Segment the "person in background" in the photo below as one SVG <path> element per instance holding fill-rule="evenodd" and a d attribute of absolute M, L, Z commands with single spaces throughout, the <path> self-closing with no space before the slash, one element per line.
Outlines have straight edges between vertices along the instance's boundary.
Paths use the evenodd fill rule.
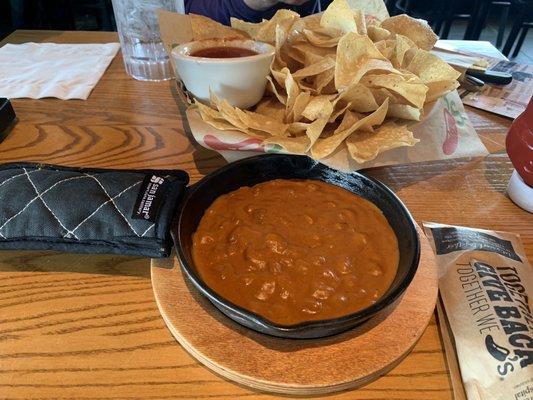
<path fill-rule="evenodd" d="M 320 11 L 320 2 L 316 0 L 185 0 L 185 12 L 188 13 L 203 15 L 226 25 L 230 25 L 230 17 L 233 17 L 250 22 L 260 22 L 264 19 L 270 19 L 278 9 L 283 8 L 291 9 L 303 16 L 318 12 Z"/>

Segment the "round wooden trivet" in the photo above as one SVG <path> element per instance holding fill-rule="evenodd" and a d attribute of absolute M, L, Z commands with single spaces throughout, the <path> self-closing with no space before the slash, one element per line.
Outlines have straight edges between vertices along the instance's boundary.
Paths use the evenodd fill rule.
<path fill-rule="evenodd" d="M 213 371 L 230 380 L 259 390 L 292 395 L 316 395 L 358 387 L 375 379 L 395 367 L 413 347 L 424 331 L 434 310 L 437 294 L 437 270 L 433 252 L 425 236 L 419 231 L 421 242 L 421 261 L 413 281 L 400 300 L 386 311 L 353 330 L 328 338 L 308 340 L 296 340 L 276 338 L 258 333 L 235 323 L 216 309 L 185 280 L 177 259 L 153 260 L 151 270 L 154 293 L 160 311 L 170 331 L 177 340 L 193 357 Z"/>

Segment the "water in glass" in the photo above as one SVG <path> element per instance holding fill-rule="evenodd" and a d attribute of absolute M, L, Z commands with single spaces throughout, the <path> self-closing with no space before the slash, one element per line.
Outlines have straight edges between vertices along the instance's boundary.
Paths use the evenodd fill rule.
<path fill-rule="evenodd" d="M 181 11 L 180 0 L 112 0 L 116 23 L 126 70 L 128 74 L 136 79 L 146 81 L 161 81 L 173 78 L 172 70 L 168 56 L 161 41 L 156 11 L 158 9 L 163 9 L 171 11 Z"/>

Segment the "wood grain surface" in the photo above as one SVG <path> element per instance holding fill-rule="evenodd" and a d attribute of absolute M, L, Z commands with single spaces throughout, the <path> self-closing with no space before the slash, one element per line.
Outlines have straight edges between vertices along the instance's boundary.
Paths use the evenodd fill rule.
<path fill-rule="evenodd" d="M 140 399 L 269 399 L 273 397 L 232 384 L 216 376 L 191 358 L 175 341 L 160 316 L 152 294 L 149 271 L 150 260 L 130 257 L 61 254 L 49 252 L 6 252 L 0 252 L 0 399 L 77 399 L 81 400 Z M 172 82 L 148 83 L 135 81 L 126 75 L 119 54 L 87 100 L 27 99 L 12 100 L 19 120 L 5 141 L 0 144 L 0 162 L 27 160 L 67 165 L 129 168 L 180 168 L 188 171 L 193 182 L 225 163 L 217 153 L 203 149 L 192 140 Z M 533 260 L 533 216 L 514 205 L 504 193 L 512 168 L 504 150 L 504 138 L 511 121 L 482 111 L 467 108 L 469 116 L 491 154 L 483 159 L 466 159 L 373 169 L 367 172 L 390 186 L 406 204 L 417 221 L 432 221 L 521 233 L 528 259 Z M 333 395 L 329 399 L 452 399 L 451 388 L 435 318 L 410 354 L 393 370 L 378 380 L 357 390 Z M 99 32 L 58 32 L 18 31 L 1 43 L 42 42 L 72 43 L 117 41 L 116 34 Z"/>
<path fill-rule="evenodd" d="M 252 331 L 228 319 L 197 291 L 183 274 L 178 258 L 152 260 L 151 275 L 155 298 L 162 316 L 175 338 L 192 356 L 217 374 L 245 386 L 269 392 L 290 395 L 320 395 L 359 387 L 376 379 L 396 366 L 410 351 L 423 333 L 434 312 L 438 289 L 436 258 L 428 240 L 419 227 L 421 249 L 420 262 L 417 272 L 408 288 L 399 300 L 365 323 L 346 332 L 326 338 L 311 340 L 293 340 L 273 337 Z M 210 327 L 205 330 L 198 327 Z"/>

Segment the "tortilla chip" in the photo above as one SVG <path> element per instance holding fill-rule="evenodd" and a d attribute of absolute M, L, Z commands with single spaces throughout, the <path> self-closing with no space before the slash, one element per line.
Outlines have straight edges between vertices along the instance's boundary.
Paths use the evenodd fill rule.
<path fill-rule="evenodd" d="M 347 112 L 343 118 L 341 124 L 337 127 L 336 132 L 339 131 L 339 132 L 348 129 L 354 124 L 359 121 L 360 118 L 358 117 L 356 113 L 351 112 Z"/>
<path fill-rule="evenodd" d="M 460 83 L 456 81 L 440 81 L 436 82 L 429 82 L 425 84 L 428 86 L 428 90 L 425 102 L 428 103 L 434 101 L 438 98 L 443 96 L 448 93 L 458 88 Z"/>
<path fill-rule="evenodd" d="M 306 39 L 303 33 L 304 29 L 306 29 L 314 31 L 320 28 L 320 24 L 321 14 L 313 14 L 299 19 L 294 22 L 289 33 L 288 42 L 292 45 L 296 44 L 297 42 L 306 41 Z"/>
<path fill-rule="evenodd" d="M 357 32 L 357 25 L 352 10 L 346 0 L 334 0 L 327 8 L 322 15 L 320 22 L 321 27 L 337 29 L 344 33 L 353 32 Z"/>
<path fill-rule="evenodd" d="M 257 138 L 263 138 L 266 136 L 264 132 L 255 130 L 251 128 L 245 127 L 241 124 L 237 126 L 230 123 L 222 114 L 215 110 L 199 102 L 194 103 L 197 107 L 201 117 L 203 121 L 216 129 L 224 131 L 238 131 Z"/>
<path fill-rule="evenodd" d="M 234 17 L 230 17 L 230 23 L 231 27 L 243 33 L 247 36 L 251 38 L 255 38 L 261 27 L 265 25 L 267 22 L 256 23 L 246 22 Z"/>
<path fill-rule="evenodd" d="M 366 129 L 372 129 L 373 126 L 381 124 L 386 116 L 388 105 L 388 100 L 386 100 L 377 110 L 361 119 L 349 124 L 344 122 L 344 118 L 353 118 L 355 114 L 349 111 L 345 115 L 341 124 L 330 137 L 319 139 L 311 149 L 311 153 L 314 158 L 319 159 L 326 157 L 337 149 L 351 134 L 357 130 Z"/>
<path fill-rule="evenodd" d="M 212 104 L 215 104 L 222 117 L 231 124 L 240 130 L 244 132 L 248 131 L 249 127 L 244 123 L 243 123 L 238 114 L 237 109 L 233 107 L 224 99 L 217 98 L 217 96 L 211 91 L 211 99 Z"/>
<path fill-rule="evenodd" d="M 397 94 L 406 100 L 411 104 L 419 108 L 422 108 L 425 102 L 428 87 L 419 80 L 406 79 L 402 76 L 397 74 L 383 74 L 379 75 L 368 75 L 361 79 L 361 83 L 372 88 L 385 88 L 392 92 Z"/>
<path fill-rule="evenodd" d="M 324 27 L 319 25 L 318 27 L 314 28 L 306 28 L 306 30 L 311 31 L 321 36 L 326 36 L 331 38 L 343 36 L 343 32 L 338 29 L 334 28 Z"/>
<path fill-rule="evenodd" d="M 281 50 L 287 38 L 288 33 L 282 26 L 278 25 L 275 31 L 275 56 L 271 66 L 271 68 L 276 69 L 280 69 L 287 66 L 287 62 L 283 59 L 282 55 Z"/>
<path fill-rule="evenodd" d="M 309 145 L 309 140 L 307 136 L 300 136 L 298 137 L 272 137 L 264 140 L 263 143 L 268 144 L 278 145 L 282 147 L 286 152 L 294 154 L 305 154 Z"/>
<path fill-rule="evenodd" d="M 222 117 L 218 111 L 204 105 L 201 103 L 197 102 L 195 103 L 198 108 L 198 110 L 203 121 L 207 123 L 217 129 L 222 130 L 240 130 L 228 122 Z M 245 133 L 249 133 L 246 129 Z"/>
<path fill-rule="evenodd" d="M 285 9 L 279 9 L 270 20 L 261 23 L 262 25 L 260 29 L 256 33 L 253 37 L 256 40 L 268 43 L 273 44 L 275 43 L 276 33 L 276 27 L 279 26 L 286 31 L 287 36 L 294 22 L 299 19 L 299 15 L 293 11 Z"/>
<path fill-rule="evenodd" d="M 219 38 L 244 38 L 248 36 L 235 29 L 228 27 L 201 15 L 189 14 L 193 36 L 194 40 L 199 40 Z"/>
<path fill-rule="evenodd" d="M 254 23 L 246 22 L 236 18 L 231 17 L 230 19 L 231 27 L 246 34 L 250 37 L 255 40 L 273 44 L 275 44 L 276 38 L 276 27 L 279 26 L 286 32 L 287 37 L 294 22 L 299 19 L 299 15 L 291 10 L 283 9 L 279 9 L 276 13 L 270 20 L 265 20 L 259 23 Z"/>
<path fill-rule="evenodd" d="M 293 47 L 288 48 L 284 46 L 281 51 L 283 52 L 285 56 L 290 58 L 294 60 L 303 65 L 307 65 L 306 60 L 305 62 L 306 53 L 300 50 Z"/>
<path fill-rule="evenodd" d="M 273 136 L 286 136 L 286 132 L 288 128 L 288 125 L 279 120 L 254 112 L 243 110 L 238 109 L 240 108 L 235 108 L 235 113 L 244 124 L 249 128 L 258 131 L 267 133 Z"/>
<path fill-rule="evenodd" d="M 275 99 L 270 97 L 268 97 L 261 100 L 256 107 L 255 110 L 256 113 L 272 118 L 278 121 L 283 121 L 285 114 L 285 107 L 284 103 L 281 103 Z"/>
<path fill-rule="evenodd" d="M 313 85 L 315 92 L 319 94 L 323 92 L 325 87 L 330 83 L 332 82 L 334 78 L 335 70 L 333 69 L 329 69 L 317 75 L 316 76 Z"/>
<path fill-rule="evenodd" d="M 355 20 L 357 28 L 357 32 L 361 35 L 367 35 L 367 30 L 365 17 L 363 13 L 359 10 L 354 10 L 353 12 L 353 16 Z"/>
<path fill-rule="evenodd" d="M 393 54 L 389 58 L 395 68 L 402 68 L 403 62 L 406 52 L 416 45 L 411 40 L 406 37 L 402 35 L 396 34 L 394 42 Z"/>
<path fill-rule="evenodd" d="M 337 107 L 335 108 L 337 108 L 331 115 L 328 122 L 332 123 L 336 121 L 338 117 L 342 115 L 344 116 L 350 108 L 351 107 L 351 103 L 345 103 L 347 104 L 341 103 L 336 103 L 339 104 L 344 104 Z"/>
<path fill-rule="evenodd" d="M 389 103 L 389 99 L 386 99 L 384 103 L 380 105 L 377 110 L 370 114 L 366 116 L 359 121 L 361 130 L 366 130 L 373 131 L 373 127 L 377 125 L 381 125 L 386 117 L 387 112 Z"/>
<path fill-rule="evenodd" d="M 400 126 L 390 122 L 378 127 L 374 133 L 358 132 L 351 135 L 346 141 L 349 154 L 356 162 L 361 163 L 375 159 L 377 155 L 388 150 L 405 146 L 413 146 L 420 141 L 414 137 L 411 131 L 408 130 L 406 126 Z"/>
<path fill-rule="evenodd" d="M 351 134 L 350 127 L 357 127 L 359 119 L 355 113 L 348 111 L 344 114 L 341 124 L 334 130 L 331 136 L 322 139 L 318 139 L 313 147 L 311 147 L 311 153 L 313 157 L 318 159 L 323 158 L 332 153 L 345 139 L 345 138 Z"/>
<path fill-rule="evenodd" d="M 310 124 L 308 123 L 298 122 L 294 122 L 289 124 L 288 133 L 294 137 L 303 135 L 307 129 Z"/>
<path fill-rule="evenodd" d="M 264 137 L 262 136 L 258 136 L 254 134 L 249 130 L 242 130 L 232 125 L 228 122 L 224 120 L 214 120 L 207 117 L 203 114 L 201 114 L 201 116 L 204 122 L 205 122 L 209 125 L 218 130 L 225 131 L 238 131 L 254 137 Z"/>
<path fill-rule="evenodd" d="M 298 84 L 301 91 L 303 91 L 307 92 L 311 94 L 317 94 L 317 92 L 312 85 L 304 80 L 300 80 Z"/>
<path fill-rule="evenodd" d="M 267 83 L 266 90 L 275 95 L 279 102 L 285 105 L 286 105 L 287 101 L 287 99 L 280 91 L 270 76 L 268 77 L 267 78 Z"/>
<path fill-rule="evenodd" d="M 362 77 L 372 71 L 399 73 L 387 59 L 387 61 L 372 59 L 367 59 L 358 64 L 358 68 L 353 71 L 347 71 L 339 70 L 339 63 L 338 62 L 335 71 L 335 88 L 339 91 L 341 91 L 350 85 L 358 83 Z"/>
<path fill-rule="evenodd" d="M 304 55 L 311 54 L 321 57 L 329 56 L 335 58 L 336 56 L 336 48 L 318 47 L 306 42 L 307 43 L 299 43 L 292 45 L 291 49 L 298 51 Z"/>
<path fill-rule="evenodd" d="M 409 105 L 401 104 L 389 104 L 388 113 L 387 111 L 387 116 L 391 117 L 400 118 L 408 120 L 420 121 L 421 117 L 421 109 Z"/>
<path fill-rule="evenodd" d="M 284 45 L 288 38 L 289 32 L 293 23 L 294 23 L 294 18 L 284 18 L 279 21 L 275 27 L 275 46 L 278 53 L 283 45 Z"/>
<path fill-rule="evenodd" d="M 405 69 L 410 63 L 417 52 L 421 50 L 419 48 L 415 46 L 416 47 L 413 47 L 406 52 L 405 52 L 402 64 L 402 68 Z"/>
<path fill-rule="evenodd" d="M 366 15 L 368 15 L 376 18 L 379 20 L 383 20 L 390 17 L 386 6 L 383 1 L 363 0 L 347 0 L 349 5 L 352 10 L 359 10 Z"/>
<path fill-rule="evenodd" d="M 287 73 L 291 70 L 285 67 L 280 69 L 272 68 L 271 69 L 271 74 L 277 83 L 278 84 L 283 87 L 285 86 L 285 81 L 287 77 Z"/>
<path fill-rule="evenodd" d="M 394 49 L 395 43 L 393 40 L 387 39 L 388 40 L 384 40 L 376 42 L 375 43 L 376 48 L 380 51 L 383 56 L 389 60 L 391 60 L 394 54 Z"/>
<path fill-rule="evenodd" d="M 310 100 L 311 96 L 309 92 L 301 92 L 296 98 L 293 106 L 292 113 L 288 117 L 287 122 L 298 122 L 301 118 L 303 112 Z"/>
<path fill-rule="evenodd" d="M 297 49 L 296 48 L 297 52 L 300 52 L 303 56 L 304 62 L 303 60 L 304 67 L 313 64 L 317 63 L 322 62 L 324 58 L 328 57 L 334 61 L 335 58 L 331 56 L 324 56 L 318 55 L 314 53 L 308 52 L 304 52 Z"/>
<path fill-rule="evenodd" d="M 339 101 L 344 102 L 349 102 L 350 106 L 348 109 L 359 112 L 364 113 L 375 111 L 378 107 L 378 104 L 371 90 L 364 85 L 360 83 L 356 83 L 349 86 L 339 94 Z M 382 103 L 386 100 L 384 99 L 380 102 Z"/>
<path fill-rule="evenodd" d="M 406 69 L 419 77 L 423 82 L 452 81 L 456 81 L 461 74 L 439 57 L 427 51 L 419 49 L 415 51 L 413 56 Z"/>
<path fill-rule="evenodd" d="M 328 37 L 318 34 L 314 31 L 309 30 L 305 29 L 304 34 L 307 39 L 312 45 L 320 47 L 333 47 L 337 46 L 340 37 Z"/>
<path fill-rule="evenodd" d="M 367 33 L 370 38 L 374 43 L 379 41 L 388 39 L 391 35 L 391 33 L 387 30 L 381 27 L 375 26 L 371 26 L 367 27 Z"/>
<path fill-rule="evenodd" d="M 418 47 L 416 43 L 408 37 L 404 35 L 402 35 L 398 33 L 394 33 L 394 39 L 396 40 L 400 38 L 409 45 L 410 48 L 414 48 L 413 47 L 418 49 Z"/>
<path fill-rule="evenodd" d="M 309 140 L 309 143 L 306 149 L 306 152 L 311 148 L 323 132 L 325 127 L 328 122 L 333 111 L 333 105 L 329 102 L 324 104 L 324 107 L 319 111 L 317 119 L 307 126 L 305 133 Z"/>
<path fill-rule="evenodd" d="M 330 117 L 326 115 L 322 115 L 322 116 L 310 124 L 308 126 L 305 132 L 306 136 L 308 137 L 309 141 L 308 145 L 305 151 L 307 152 L 314 144 L 323 132 L 325 127 Z M 332 111 L 332 106 L 331 109 Z"/>
<path fill-rule="evenodd" d="M 337 89 L 341 89 L 353 83 L 357 83 L 360 78 L 367 72 L 373 69 L 393 70 L 392 64 L 385 58 L 368 37 L 359 35 L 354 33 L 348 33 L 340 39 L 337 49 L 337 55 L 335 71 L 335 85 Z"/>
<path fill-rule="evenodd" d="M 212 108 L 196 100 L 195 100 L 194 104 L 198 109 L 202 117 L 206 116 L 207 117 L 211 119 L 217 120 L 223 120 L 225 121 L 223 116 L 221 115 L 219 111 Z"/>
<path fill-rule="evenodd" d="M 432 49 L 438 38 L 426 21 L 413 18 L 405 14 L 402 14 L 385 19 L 381 23 L 381 27 L 391 32 L 397 33 L 405 36 L 412 40 L 418 47 L 424 50 L 428 50 Z"/>
<path fill-rule="evenodd" d="M 331 114 L 333 111 L 333 106 L 331 102 L 330 96 L 324 95 L 320 95 L 318 96 L 312 97 L 302 113 L 302 116 L 310 121 L 314 121 L 322 116 L 327 113 Z"/>
<path fill-rule="evenodd" d="M 348 57 L 353 60 L 357 61 L 364 57 L 372 59 L 378 59 L 385 60 L 384 58 L 371 40 L 367 36 L 363 36 L 353 33 L 348 33 L 341 38 L 337 51 L 338 55 L 340 53 L 344 57 Z"/>
<path fill-rule="evenodd" d="M 284 83 L 285 85 L 285 90 L 287 94 L 286 108 L 285 117 L 287 121 L 292 112 L 297 97 L 300 93 L 300 89 L 297 83 L 292 76 L 292 75 L 288 69 L 284 68 L 282 72 L 286 72 L 286 78 Z"/>
<path fill-rule="evenodd" d="M 321 90 L 320 94 L 327 95 L 333 95 L 337 94 L 337 90 L 335 86 L 334 80 L 331 80 L 328 84 L 324 86 L 325 87 Z"/>
<path fill-rule="evenodd" d="M 321 60 L 313 64 L 307 66 L 293 73 L 293 79 L 300 79 L 311 76 L 314 76 L 326 71 L 335 67 L 335 61 L 328 57 L 319 59 Z"/>

